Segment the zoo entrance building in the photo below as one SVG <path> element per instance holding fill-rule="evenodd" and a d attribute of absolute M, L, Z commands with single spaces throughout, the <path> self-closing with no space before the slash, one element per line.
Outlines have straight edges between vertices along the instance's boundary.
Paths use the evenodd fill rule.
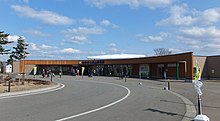
<path fill-rule="evenodd" d="M 149 79 L 158 78 L 164 78 L 175 79 L 194 80 L 194 73 L 199 70 L 196 70 L 195 65 L 198 64 L 200 68 L 199 69 L 201 73 L 202 78 L 210 79 L 211 78 L 220 78 L 220 56 L 194 56 L 192 51 L 187 53 L 183 53 L 163 56 L 146 57 L 126 59 L 111 59 L 77 60 L 22 60 L 18 62 L 13 62 L 13 73 L 25 73 L 28 75 L 34 74 L 34 67 L 37 67 L 36 75 L 40 75 L 43 73 L 43 69 L 45 70 L 49 70 L 57 75 L 58 75 L 60 71 L 64 75 L 74 75 L 78 73 L 80 76 L 82 73 L 82 67 L 86 68 L 85 69 L 83 75 L 90 75 L 91 73 L 95 76 L 120 76 L 124 73 L 127 77 L 146 78 L 151 78 Z"/>

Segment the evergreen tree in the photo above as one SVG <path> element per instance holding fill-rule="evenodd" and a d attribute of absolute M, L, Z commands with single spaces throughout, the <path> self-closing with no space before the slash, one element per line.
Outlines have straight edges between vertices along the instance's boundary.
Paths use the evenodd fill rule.
<path fill-rule="evenodd" d="M 16 59 L 17 60 L 21 60 L 26 58 L 27 56 L 27 54 L 29 54 L 26 50 L 28 45 L 29 44 L 25 43 L 25 41 L 23 37 L 19 37 L 19 39 L 17 41 L 17 46 L 12 48 L 15 50 L 13 52 L 12 50 L 12 55 L 9 57 Z"/>
<path fill-rule="evenodd" d="M 1 55 L 5 54 L 9 54 L 10 49 L 6 50 L 2 45 L 5 45 L 9 43 L 13 43 L 7 40 L 9 39 L 7 38 L 9 35 L 10 34 L 5 34 L 5 33 L 0 31 L 0 54 L 3 54 Z"/>
<path fill-rule="evenodd" d="M 23 71 L 22 78 L 22 85 L 24 85 L 24 79 L 25 69 L 25 65 L 24 61 L 27 56 L 27 54 L 29 54 L 26 50 L 28 45 L 25 41 L 23 37 L 19 37 L 19 39 L 17 41 L 17 46 L 12 48 L 15 50 L 11 52 L 13 53 L 10 55 L 10 57 L 8 61 L 10 61 L 8 62 L 13 61 L 13 57 L 15 60 L 23 60 L 23 68 L 22 73 Z"/>
<path fill-rule="evenodd" d="M 10 56 L 9 54 L 9 59 L 7 61 L 7 65 L 10 65 L 8 64 L 13 65 L 14 60 L 12 52 Z"/>

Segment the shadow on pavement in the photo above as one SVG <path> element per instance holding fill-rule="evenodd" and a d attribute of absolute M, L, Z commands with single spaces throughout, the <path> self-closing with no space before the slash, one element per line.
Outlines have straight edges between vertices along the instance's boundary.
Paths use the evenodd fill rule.
<path fill-rule="evenodd" d="M 148 108 L 144 110 L 147 111 L 155 112 L 168 115 L 172 116 L 176 116 L 187 117 L 185 116 L 180 114 L 169 112 L 163 111 L 156 109 Z M 192 117 L 188 117 L 186 118 L 190 118 Z"/>

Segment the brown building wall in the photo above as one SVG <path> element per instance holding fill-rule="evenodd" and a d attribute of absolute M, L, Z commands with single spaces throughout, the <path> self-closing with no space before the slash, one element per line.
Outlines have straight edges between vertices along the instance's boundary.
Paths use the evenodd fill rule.
<path fill-rule="evenodd" d="M 25 60 L 25 64 L 30 65 L 71 65 L 80 64 L 81 60 Z M 20 63 L 23 63 L 23 60 L 21 60 Z"/>
<path fill-rule="evenodd" d="M 133 65 L 132 70 L 133 75 L 139 75 L 139 64 L 150 64 L 150 72 L 152 77 L 154 77 L 158 76 L 158 71 L 157 64 L 177 63 L 186 63 L 186 66 L 181 64 L 179 70 L 181 70 L 179 74 L 180 77 L 183 76 L 188 79 L 192 79 L 193 77 L 193 54 L 191 51 L 190 53 L 186 53 L 170 55 L 165 56 L 153 57 L 140 58 L 132 59 L 122 59 L 108 60 L 104 60 L 104 62 L 100 65 L 120 65 L 120 64 L 124 65 L 129 64 Z M 32 68 L 34 64 L 35 65 L 82 65 L 84 61 L 80 60 L 27 60 L 23 61 L 20 61 L 20 68 L 19 72 L 23 72 L 23 65 L 33 65 L 29 67 Z M 187 70 L 182 70 L 185 69 Z"/>
<path fill-rule="evenodd" d="M 81 60 L 24 60 L 26 61 L 21 60 L 20 63 L 20 67 L 19 72 L 22 73 L 25 71 L 26 72 L 25 68 L 24 70 L 23 68 L 24 64 L 25 66 L 28 65 L 76 65 L 80 64 Z"/>
<path fill-rule="evenodd" d="M 168 78 L 175 77 L 176 77 L 176 67 L 167 67 L 168 70 L 167 75 Z"/>
<path fill-rule="evenodd" d="M 207 72 L 210 78 L 220 78 L 220 56 L 209 56 L 208 59 L 208 71 Z"/>
<path fill-rule="evenodd" d="M 157 64 L 150 64 L 150 77 L 152 78 L 156 78 L 157 76 Z"/>
<path fill-rule="evenodd" d="M 159 63 L 165 66 L 163 67 L 158 67 L 158 64 L 152 64 L 150 65 L 150 69 L 152 77 L 153 78 L 164 78 L 164 71 L 166 71 L 166 74 L 167 78 L 176 78 L 176 72 L 177 74 L 176 70 L 176 66 L 174 67 L 169 67 L 168 64 L 172 64 L 176 65 L 176 63 Z M 179 78 L 186 78 L 186 77 L 185 73 L 186 75 L 185 69 L 186 71 L 185 67 L 185 63 L 179 63 L 179 70 L 178 68 L 179 72 L 178 71 L 179 75 Z"/>
<path fill-rule="evenodd" d="M 185 63 L 179 63 L 179 77 L 181 78 L 185 78 L 185 73 L 186 75 L 185 71 L 186 72 L 185 68 L 185 66 L 186 68 Z"/>
<path fill-rule="evenodd" d="M 131 59 L 125 59 L 109 60 L 105 60 L 104 64 L 150 64 L 155 63 L 157 64 L 162 63 L 160 64 L 167 63 L 177 63 L 181 62 L 182 64 L 182 62 L 186 63 L 186 67 L 183 67 L 187 69 L 186 70 L 183 75 L 188 79 L 193 79 L 193 63 L 194 65 L 193 58 L 193 54 L 191 51 L 190 53 L 186 53 L 178 54 L 163 56 L 141 58 Z M 152 76 L 154 76 L 155 73 L 152 72 Z"/>
<path fill-rule="evenodd" d="M 132 76 L 137 77 L 139 76 L 139 64 L 133 64 L 132 67 Z"/>

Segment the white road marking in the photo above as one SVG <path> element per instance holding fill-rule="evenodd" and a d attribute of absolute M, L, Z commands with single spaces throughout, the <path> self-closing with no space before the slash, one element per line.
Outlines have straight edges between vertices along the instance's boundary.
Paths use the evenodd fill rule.
<path fill-rule="evenodd" d="M 63 88 L 66 86 L 63 84 L 59 83 L 61 86 L 58 88 L 53 89 L 49 90 L 36 91 L 35 93 L 35 91 L 33 92 L 29 91 L 31 92 L 26 92 L 22 94 L 19 94 L 19 91 L 18 94 L 10 95 L 6 96 L 8 95 L 4 96 L 0 96 L 0 99 L 5 99 L 9 98 L 20 97 L 25 96 L 38 94 L 50 92 L 58 90 Z"/>
<path fill-rule="evenodd" d="M 121 87 L 126 89 L 128 93 L 127 92 L 126 96 L 114 102 L 107 105 L 103 106 L 99 108 L 88 111 L 74 115 L 60 119 L 56 120 L 57 121 L 63 121 L 71 119 L 85 115 L 95 112 L 96 112 L 103 109 L 107 108 L 116 104 L 124 100 L 129 96 L 131 92 L 127 87 L 117 84 L 103 82 L 99 82 L 97 83 L 102 83 L 109 84 Z M 88 81 L 91 82 L 96 82 L 94 81 Z"/>

